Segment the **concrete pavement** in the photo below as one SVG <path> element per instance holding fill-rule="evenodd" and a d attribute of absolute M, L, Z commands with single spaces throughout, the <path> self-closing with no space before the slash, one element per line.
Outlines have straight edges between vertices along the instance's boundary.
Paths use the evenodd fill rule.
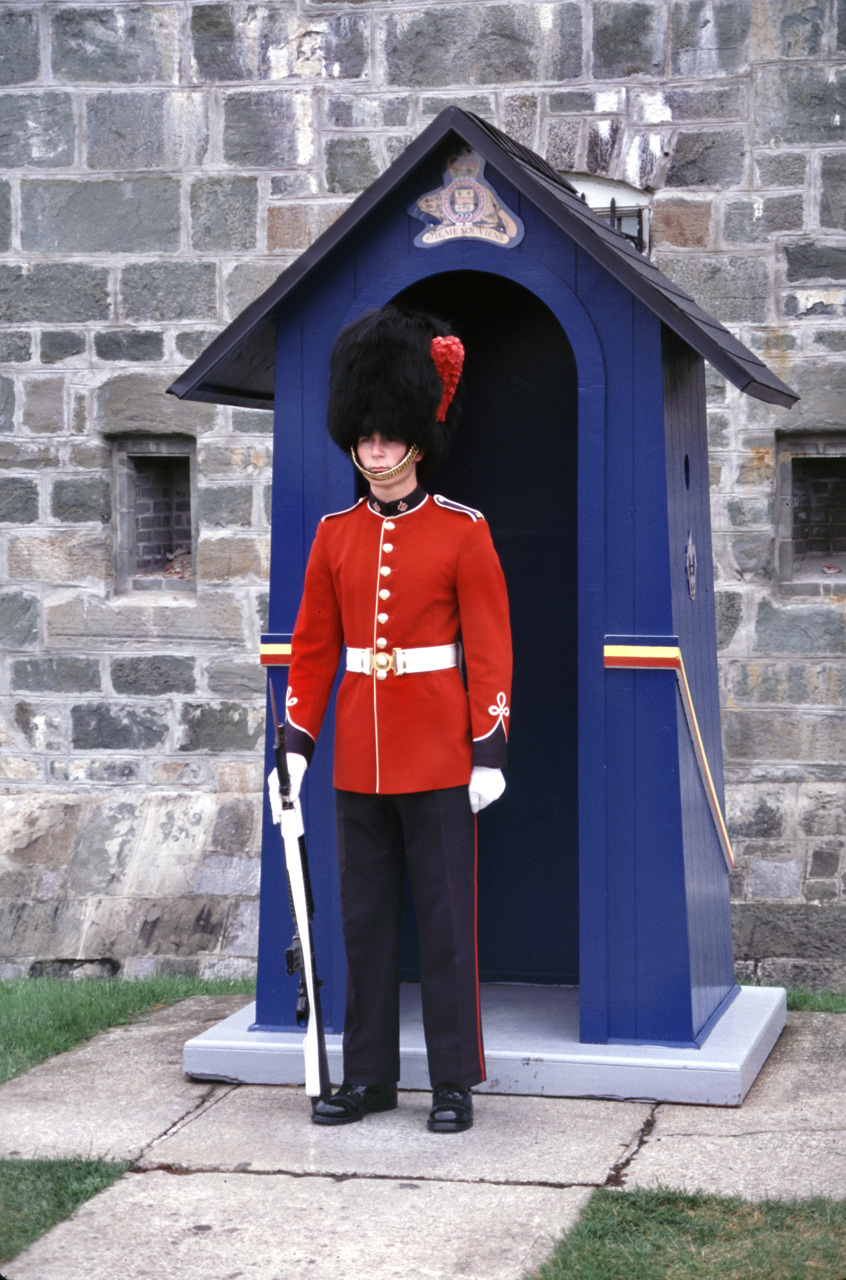
<path fill-rule="evenodd" d="M 180 1069 L 184 1041 L 238 1008 L 244 997 L 197 997 L 111 1031 L 0 1086 L 0 1157 L 90 1156 L 131 1160 L 135 1169 L 1 1269 L 8 1280 L 273 1280 L 385 1280 L 412 1275 L 432 1280 L 516 1280 L 546 1257 L 556 1237 L 573 1225 L 595 1186 L 665 1185 L 749 1196 L 846 1196 L 846 1016 L 790 1013 L 785 1031 L 741 1109 L 610 1101 L 485 1095 L 477 1099 L 475 1128 L 462 1135 L 431 1135 L 424 1129 L 430 1095 L 405 1091 L 397 1111 L 338 1129 L 310 1125 L 308 1100 L 298 1088 L 217 1084 L 188 1080 Z"/>

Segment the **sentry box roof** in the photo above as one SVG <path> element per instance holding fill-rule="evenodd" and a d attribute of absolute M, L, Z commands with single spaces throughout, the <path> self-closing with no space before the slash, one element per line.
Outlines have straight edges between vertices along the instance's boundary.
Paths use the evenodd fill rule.
<path fill-rule="evenodd" d="M 691 347 L 739 389 L 763 401 L 790 408 L 799 397 L 735 337 L 581 200 L 575 188 L 542 158 L 475 115 L 453 106 L 444 110 L 403 153 L 277 280 L 230 324 L 167 390 L 180 398 L 251 408 L 272 408 L 274 399 L 274 350 L 275 312 L 306 281 L 312 271 L 345 242 L 394 190 L 444 142 L 463 141 L 506 177 L 512 185 Z"/>

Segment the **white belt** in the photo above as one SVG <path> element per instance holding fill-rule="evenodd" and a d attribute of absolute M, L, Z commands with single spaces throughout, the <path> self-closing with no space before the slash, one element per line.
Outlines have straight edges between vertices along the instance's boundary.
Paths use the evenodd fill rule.
<path fill-rule="evenodd" d="M 391 652 L 374 651 L 370 648 L 347 647 L 346 667 L 348 671 L 369 675 L 375 670 L 378 677 L 384 677 L 390 669 L 397 675 L 426 672 L 447 669 L 458 665 L 458 644 L 449 644 L 412 648 L 394 648 Z"/>

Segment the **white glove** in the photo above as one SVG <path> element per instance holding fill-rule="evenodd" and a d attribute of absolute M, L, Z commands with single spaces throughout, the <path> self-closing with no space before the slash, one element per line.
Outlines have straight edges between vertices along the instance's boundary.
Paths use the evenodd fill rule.
<path fill-rule="evenodd" d="M 286 753 L 286 761 L 290 778 L 290 798 L 293 802 L 298 799 L 302 783 L 307 767 L 307 762 L 304 756 L 296 753 Z M 268 776 L 268 786 L 273 822 L 277 825 L 281 823 L 282 813 L 282 800 L 280 783 L 277 771 L 275 767 Z"/>
<path fill-rule="evenodd" d="M 502 770 L 483 766 L 473 766 L 471 773 L 471 777 L 468 789 L 471 809 L 473 813 L 477 813 L 499 798 L 503 793 L 506 785 Z"/>

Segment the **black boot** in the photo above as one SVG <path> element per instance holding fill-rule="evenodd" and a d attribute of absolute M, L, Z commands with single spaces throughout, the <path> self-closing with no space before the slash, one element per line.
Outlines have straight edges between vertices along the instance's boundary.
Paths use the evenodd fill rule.
<path fill-rule="evenodd" d="M 473 1125 L 473 1104 L 471 1091 L 446 1083 L 435 1086 L 433 1092 L 433 1104 L 427 1122 L 427 1128 L 433 1132 L 456 1132 L 468 1129 Z"/>
<path fill-rule="evenodd" d="M 315 1124 L 334 1125 L 351 1123 L 362 1119 L 366 1114 L 394 1110 L 397 1106 L 397 1091 L 396 1084 L 358 1085 L 344 1083 L 333 1096 L 327 1099 L 320 1099 L 313 1103 L 312 1119 Z"/>

